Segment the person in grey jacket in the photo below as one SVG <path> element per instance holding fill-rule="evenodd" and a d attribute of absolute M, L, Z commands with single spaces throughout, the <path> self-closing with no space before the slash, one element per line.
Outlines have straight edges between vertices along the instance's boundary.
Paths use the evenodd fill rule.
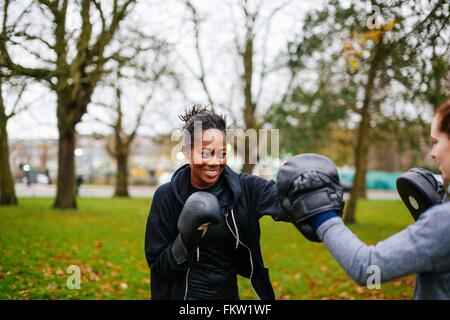
<path fill-rule="evenodd" d="M 374 245 L 367 245 L 361 241 L 344 224 L 341 218 L 343 205 L 342 190 L 335 166 L 328 158 L 319 155 L 305 154 L 293 158 L 280 168 L 277 179 L 277 187 L 283 209 L 293 218 L 294 223 L 304 236 L 313 241 L 323 241 L 332 255 L 353 280 L 360 285 L 368 285 L 374 278 L 374 272 L 378 272 L 378 279 L 383 282 L 411 274 L 416 274 L 416 283 L 413 299 L 450 299 L 450 202 L 442 200 L 419 215 L 416 222 L 398 233 Z M 439 167 L 444 181 L 450 181 L 450 99 L 438 109 L 431 128 L 431 138 L 433 145 L 431 155 Z"/>

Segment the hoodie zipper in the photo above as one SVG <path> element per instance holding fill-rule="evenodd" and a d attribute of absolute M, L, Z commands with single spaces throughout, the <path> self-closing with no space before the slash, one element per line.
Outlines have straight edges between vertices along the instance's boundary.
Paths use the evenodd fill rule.
<path fill-rule="evenodd" d="M 229 212 L 225 212 L 225 220 L 228 227 L 230 231 L 237 241 L 238 245 L 239 243 L 249 251 L 250 261 L 251 267 L 250 280 L 250 284 L 252 288 L 252 289 L 259 299 L 261 300 L 261 298 L 256 291 L 253 286 L 252 282 L 252 278 L 254 269 L 251 249 L 247 246 L 241 241 L 240 241 L 237 228 L 234 217 L 234 212 L 232 208 L 230 212 L 231 212 L 235 228 L 236 228 L 236 232 L 235 234 L 229 224 L 227 219 Z M 236 247 L 237 250 L 237 245 Z"/>
<path fill-rule="evenodd" d="M 191 267 L 189 267 L 186 273 L 185 282 L 185 294 L 183 300 L 186 300 L 187 295 L 188 291 L 188 279 L 190 268 Z M 199 260 L 200 254 L 199 245 L 196 250 L 197 258 L 197 263 Z"/>

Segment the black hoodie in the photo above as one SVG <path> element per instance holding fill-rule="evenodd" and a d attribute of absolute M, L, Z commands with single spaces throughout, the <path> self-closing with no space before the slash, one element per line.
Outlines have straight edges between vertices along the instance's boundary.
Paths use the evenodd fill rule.
<path fill-rule="evenodd" d="M 237 268 L 238 274 L 251 280 L 252 287 L 260 299 L 270 300 L 275 298 L 268 271 L 264 266 L 260 245 L 260 230 L 259 219 L 264 215 L 270 215 L 276 221 L 286 221 L 290 220 L 282 212 L 279 203 L 274 180 L 268 181 L 254 175 L 238 174 L 226 165 L 222 174 L 232 193 L 232 199 L 231 204 L 225 215 L 226 222 L 238 245 L 237 253 L 239 257 Z M 188 188 L 184 187 L 190 183 L 190 165 L 184 165 L 175 172 L 170 182 L 159 187 L 154 195 L 147 223 L 145 241 L 145 253 L 148 264 L 151 270 L 151 299 L 184 299 L 187 289 L 187 274 L 189 267 L 189 261 L 177 264 L 172 253 L 172 244 L 178 236 L 177 221 L 185 202 L 189 195 Z"/>

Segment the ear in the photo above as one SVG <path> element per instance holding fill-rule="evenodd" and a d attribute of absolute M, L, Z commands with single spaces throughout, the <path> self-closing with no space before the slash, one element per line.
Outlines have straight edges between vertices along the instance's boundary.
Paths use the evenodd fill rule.
<path fill-rule="evenodd" d="M 186 145 L 183 145 L 182 148 L 182 152 L 184 156 L 187 161 L 190 161 L 190 157 L 191 153 L 189 149 Z"/>

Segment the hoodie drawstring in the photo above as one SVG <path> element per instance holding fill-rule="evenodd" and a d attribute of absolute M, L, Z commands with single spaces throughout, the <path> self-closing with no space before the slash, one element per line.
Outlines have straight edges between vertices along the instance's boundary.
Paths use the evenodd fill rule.
<path fill-rule="evenodd" d="M 237 226 L 234 215 L 234 210 L 232 209 L 231 211 L 233 223 L 236 231 L 236 247 L 235 247 L 237 250 L 240 241 L 239 238 L 239 234 Z"/>

